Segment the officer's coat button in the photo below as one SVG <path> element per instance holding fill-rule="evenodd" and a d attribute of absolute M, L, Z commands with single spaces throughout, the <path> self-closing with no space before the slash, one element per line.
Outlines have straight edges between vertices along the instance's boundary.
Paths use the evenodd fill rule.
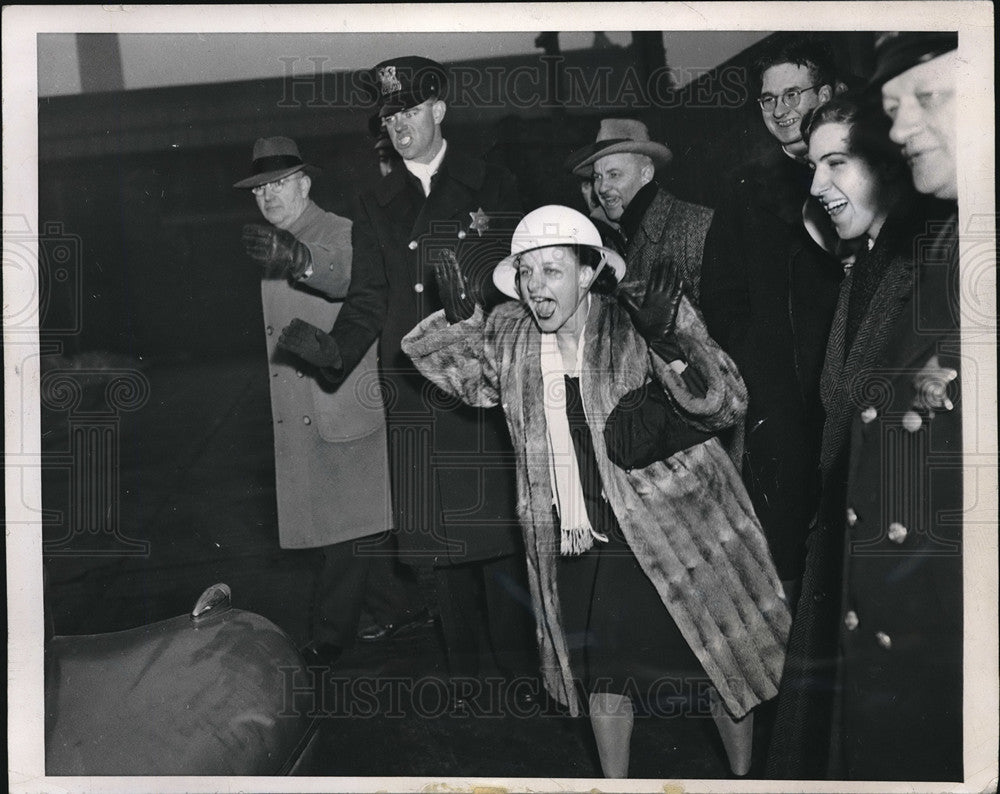
<path fill-rule="evenodd" d="M 873 406 L 869 406 L 862 411 L 860 415 L 862 422 L 866 424 L 876 419 L 877 415 L 877 410 Z"/>
<path fill-rule="evenodd" d="M 423 283 L 419 282 L 415 283 L 413 288 L 416 293 L 421 293 L 424 291 L 424 287 Z"/>
<path fill-rule="evenodd" d="M 922 418 L 915 410 L 908 410 L 902 418 L 902 424 L 905 429 L 911 433 L 913 433 L 920 429 L 922 425 Z"/>
<path fill-rule="evenodd" d="M 418 246 L 418 242 L 415 240 L 413 240 L 409 242 L 408 246 L 409 250 L 414 251 L 416 250 Z"/>
<path fill-rule="evenodd" d="M 859 619 L 857 614 L 855 611 L 851 610 L 845 614 L 844 621 L 846 628 L 850 631 L 855 630 L 859 624 Z"/>
<path fill-rule="evenodd" d="M 892 643 L 891 637 L 884 632 L 876 632 L 875 639 L 882 648 L 887 650 L 891 649 Z"/>
<path fill-rule="evenodd" d="M 849 527 L 855 526 L 858 520 L 858 516 L 854 509 L 849 507 L 846 511 L 846 521 Z"/>
<path fill-rule="evenodd" d="M 902 523 L 894 522 L 888 526 L 888 537 L 891 542 L 898 544 L 902 544 L 908 535 L 908 530 Z"/>

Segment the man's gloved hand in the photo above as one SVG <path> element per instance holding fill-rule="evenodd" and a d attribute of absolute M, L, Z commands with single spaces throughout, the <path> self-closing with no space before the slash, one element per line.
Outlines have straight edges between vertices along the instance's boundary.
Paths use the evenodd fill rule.
<path fill-rule="evenodd" d="M 242 241 L 248 255 L 263 266 L 267 276 L 272 278 L 287 277 L 293 279 L 301 278 L 311 263 L 311 255 L 307 246 L 300 242 L 289 231 L 262 224 L 248 224 L 243 227 Z"/>
<path fill-rule="evenodd" d="M 473 315 L 477 301 L 471 291 L 461 271 L 456 257 L 453 251 L 446 249 L 439 260 L 435 261 L 433 265 L 440 299 L 444 308 L 446 319 L 452 324 L 468 319 Z"/>
<path fill-rule="evenodd" d="M 341 369 L 343 365 L 341 353 L 335 339 L 323 330 L 300 319 L 296 318 L 282 330 L 277 343 L 278 347 L 287 350 L 308 362 L 322 368 Z"/>

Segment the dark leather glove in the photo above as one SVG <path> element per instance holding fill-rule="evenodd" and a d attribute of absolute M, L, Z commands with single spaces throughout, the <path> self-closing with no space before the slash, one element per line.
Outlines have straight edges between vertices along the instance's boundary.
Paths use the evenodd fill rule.
<path fill-rule="evenodd" d="M 296 318 L 282 330 L 277 343 L 278 347 L 288 351 L 317 367 L 337 370 L 342 369 L 343 364 L 341 353 L 335 339 L 323 330 L 300 319 Z"/>
<path fill-rule="evenodd" d="M 618 301 L 629 314 L 636 328 L 647 342 L 665 341 L 672 336 L 678 308 L 683 292 L 683 281 L 674 274 L 669 274 L 661 267 L 653 273 L 640 300 L 640 296 L 626 289 L 620 289 L 617 295 Z"/>
<path fill-rule="evenodd" d="M 243 227 L 242 241 L 248 256 L 264 266 L 266 276 L 273 278 L 287 277 L 293 279 L 301 278 L 311 263 L 311 255 L 307 246 L 300 242 L 289 231 L 261 224 L 248 224 Z"/>
<path fill-rule="evenodd" d="M 440 299 L 444 308 L 446 320 L 452 324 L 468 319 L 473 315 L 477 301 L 461 271 L 455 253 L 449 249 L 445 249 L 440 257 L 433 265 Z"/>

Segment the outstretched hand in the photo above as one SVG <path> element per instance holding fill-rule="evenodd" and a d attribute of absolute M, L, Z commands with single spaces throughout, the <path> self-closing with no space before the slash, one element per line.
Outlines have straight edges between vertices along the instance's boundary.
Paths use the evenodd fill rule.
<path fill-rule="evenodd" d="M 340 369 L 343 365 L 341 353 L 335 339 L 323 330 L 300 319 L 296 318 L 282 330 L 277 343 L 278 347 L 293 353 L 311 364 L 324 368 Z"/>
<path fill-rule="evenodd" d="M 448 322 L 453 324 L 470 318 L 474 313 L 476 302 L 462 273 L 454 251 L 445 248 L 440 258 L 435 261 L 433 265 L 440 299 Z"/>

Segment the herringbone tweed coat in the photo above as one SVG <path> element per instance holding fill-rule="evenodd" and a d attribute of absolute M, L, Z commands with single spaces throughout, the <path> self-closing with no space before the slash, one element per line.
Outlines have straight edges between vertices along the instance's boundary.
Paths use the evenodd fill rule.
<path fill-rule="evenodd" d="M 610 299 L 594 296 L 585 328 L 581 389 L 603 489 L 633 552 L 733 716 L 739 717 L 776 694 L 790 619 L 779 580 L 758 523 L 734 465 L 716 438 L 640 470 L 624 471 L 608 459 L 603 432 L 608 416 L 624 395 L 654 378 L 674 399 L 679 410 L 694 423 L 712 431 L 734 425 L 745 410 L 745 390 L 732 362 L 707 335 L 699 314 L 686 299 L 679 307 L 677 337 L 690 363 L 709 385 L 702 399 L 686 391 L 683 380 L 649 351 L 624 311 Z M 480 310 L 466 322 L 449 325 L 441 312 L 422 321 L 403 341 L 403 348 L 421 372 L 440 388 L 474 406 L 503 405 L 517 460 L 518 512 L 524 536 L 544 682 L 549 692 L 575 715 L 579 712 L 564 634 L 556 580 L 557 530 L 554 524 L 540 362 L 540 331 L 521 303 L 499 305 L 485 320 Z"/>

